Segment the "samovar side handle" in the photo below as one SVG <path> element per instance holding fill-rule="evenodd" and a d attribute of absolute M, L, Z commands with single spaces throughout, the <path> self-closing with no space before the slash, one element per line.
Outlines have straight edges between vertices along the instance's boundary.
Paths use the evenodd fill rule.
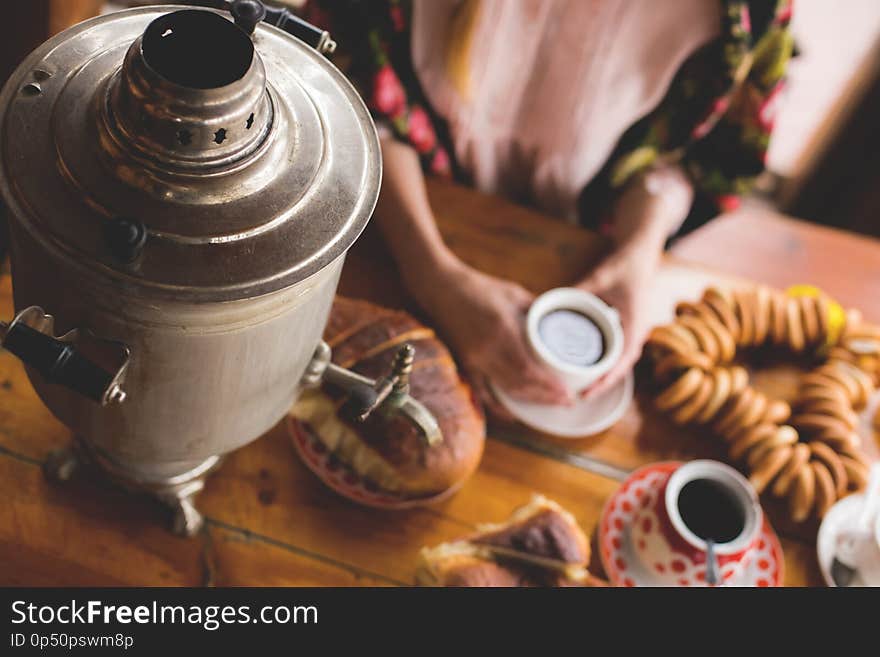
<path fill-rule="evenodd" d="M 17 357 L 26 365 L 40 374 L 46 382 L 63 386 L 102 405 L 121 403 L 127 398 L 121 382 L 129 360 L 130 351 L 127 346 L 117 342 L 95 338 L 86 332 L 76 329 L 58 337 L 53 336 L 54 319 L 36 305 L 20 311 L 10 323 L 0 322 L 0 346 Z M 78 343 L 85 340 L 101 345 L 112 365 L 107 369 L 86 356 Z"/>
<path fill-rule="evenodd" d="M 428 446 L 438 445 L 443 441 L 442 432 L 436 419 L 424 405 L 409 394 L 409 376 L 411 372 L 415 350 L 409 343 L 402 345 L 396 354 L 388 375 L 374 380 L 331 363 L 331 349 L 323 340 L 319 345 L 303 379 L 303 385 L 314 387 L 325 381 L 348 394 L 339 412 L 345 417 L 355 422 L 363 422 L 374 413 L 389 415 L 401 414 L 417 427 L 420 436 Z"/>

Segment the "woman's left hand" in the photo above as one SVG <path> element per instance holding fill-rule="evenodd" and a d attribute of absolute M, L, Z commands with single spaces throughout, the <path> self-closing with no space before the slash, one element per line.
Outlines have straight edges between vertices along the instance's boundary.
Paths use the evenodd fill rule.
<path fill-rule="evenodd" d="M 586 398 L 599 394 L 619 382 L 634 366 L 640 355 L 643 343 L 650 329 L 649 308 L 651 288 L 667 237 L 678 229 L 689 211 L 693 196 L 692 188 L 687 178 L 679 168 L 670 166 L 653 169 L 629 185 L 618 201 L 611 233 L 617 247 L 577 286 L 598 296 L 618 311 L 621 320 L 624 336 L 623 352 L 619 361 L 609 373 L 581 394 Z"/>
<path fill-rule="evenodd" d="M 602 263 L 584 280 L 576 286 L 597 295 L 618 311 L 621 322 L 624 336 L 623 350 L 619 361 L 607 374 L 582 393 L 583 398 L 593 397 L 610 388 L 621 380 L 633 367 L 639 358 L 643 343 L 650 329 L 648 306 L 652 274 L 655 268 L 651 258 L 639 259 L 638 254 L 626 253 L 615 253 Z"/>

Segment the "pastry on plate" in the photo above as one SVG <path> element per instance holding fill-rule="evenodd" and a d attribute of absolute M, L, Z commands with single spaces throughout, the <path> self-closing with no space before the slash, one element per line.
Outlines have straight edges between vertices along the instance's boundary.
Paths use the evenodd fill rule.
<path fill-rule="evenodd" d="M 529 504 L 516 510 L 506 522 L 480 526 L 476 533 L 466 538 L 422 550 L 415 581 L 423 586 L 466 587 L 512 587 L 600 586 L 605 584 L 587 572 L 590 553 L 589 541 L 571 514 L 556 503 L 537 494 Z"/>

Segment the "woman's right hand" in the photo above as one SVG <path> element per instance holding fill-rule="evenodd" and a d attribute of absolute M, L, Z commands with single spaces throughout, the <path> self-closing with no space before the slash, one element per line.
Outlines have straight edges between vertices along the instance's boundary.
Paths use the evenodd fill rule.
<path fill-rule="evenodd" d="M 519 285 L 485 274 L 457 261 L 454 265 L 440 271 L 435 270 L 427 281 L 413 290 L 420 302 L 433 318 L 452 348 L 480 398 L 495 415 L 505 418 L 511 417 L 499 404 L 491 390 L 490 381 L 518 400 L 543 404 L 571 404 L 570 396 L 557 376 L 533 356 L 526 338 L 525 315 L 535 296 Z"/>

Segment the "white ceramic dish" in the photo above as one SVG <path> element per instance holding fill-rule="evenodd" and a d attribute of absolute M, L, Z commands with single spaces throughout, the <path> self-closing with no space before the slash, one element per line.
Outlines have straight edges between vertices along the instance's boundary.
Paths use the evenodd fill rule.
<path fill-rule="evenodd" d="M 865 503 L 865 494 L 853 494 L 839 501 L 828 510 L 819 528 L 817 539 L 817 552 L 820 569 L 824 579 L 829 587 L 836 587 L 830 572 L 838 535 L 842 529 L 855 527 Z M 859 581 L 856 585 L 880 586 L 880 578 L 874 579 L 872 578 L 868 581 Z M 873 521 L 873 525 L 876 537 L 880 540 L 880 516 Z"/>
<path fill-rule="evenodd" d="M 502 405 L 520 422 L 538 431 L 565 438 L 579 438 L 597 434 L 607 429 L 620 420 L 633 400 L 634 378 L 632 373 L 628 373 L 622 381 L 605 392 L 592 398 L 584 399 L 579 398 L 570 406 L 545 405 L 523 402 L 512 398 L 497 386 L 492 386 L 494 393 Z"/>

